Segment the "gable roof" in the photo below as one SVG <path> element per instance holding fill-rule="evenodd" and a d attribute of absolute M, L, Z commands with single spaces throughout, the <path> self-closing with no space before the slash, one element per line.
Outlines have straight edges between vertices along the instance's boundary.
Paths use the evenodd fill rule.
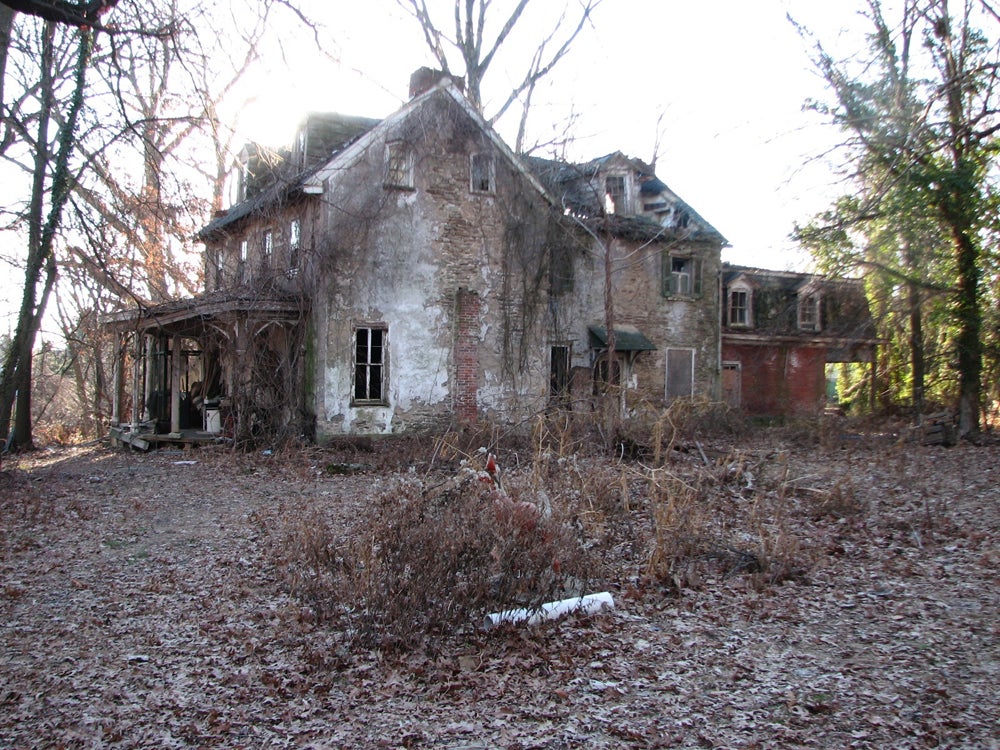
<path fill-rule="evenodd" d="M 327 179 L 348 167 L 360 157 L 373 143 L 434 97 L 447 96 L 482 131 L 497 150 L 551 206 L 558 204 L 542 183 L 472 106 L 451 79 L 447 76 L 382 120 L 341 115 L 312 115 L 316 120 L 315 130 L 327 151 L 324 158 L 310 164 L 308 154 L 303 168 L 297 171 L 287 159 L 282 169 L 276 170 L 273 184 L 256 194 L 220 213 L 196 235 L 198 239 L 205 240 L 258 211 L 287 200 L 297 194 L 320 194 Z"/>
<path fill-rule="evenodd" d="M 552 205 L 557 205 L 547 189 L 479 113 L 473 108 L 451 78 L 447 76 L 423 93 L 415 97 L 354 141 L 303 180 L 303 188 L 320 189 L 327 178 L 342 170 L 361 155 L 372 143 L 386 131 L 401 123 L 411 114 L 432 98 L 444 96 L 453 101 L 476 126 L 484 133 L 491 143 L 532 186 L 542 196 Z"/>

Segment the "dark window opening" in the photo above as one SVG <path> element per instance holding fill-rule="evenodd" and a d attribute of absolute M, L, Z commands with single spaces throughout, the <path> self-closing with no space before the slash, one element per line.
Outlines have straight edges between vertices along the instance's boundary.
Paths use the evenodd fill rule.
<path fill-rule="evenodd" d="M 560 405 L 568 405 L 570 401 L 570 350 L 568 346 L 552 346 L 551 351 L 550 396 L 552 401 Z"/>
<path fill-rule="evenodd" d="M 470 189 L 474 192 L 483 192 L 490 193 L 494 192 L 494 179 L 495 171 L 494 160 L 492 156 L 488 154 L 472 154 L 470 162 Z"/>
<path fill-rule="evenodd" d="M 354 379 L 354 401 L 382 401 L 384 397 L 384 382 L 385 368 L 384 355 L 386 329 L 381 328 L 357 328 L 355 338 Z"/>

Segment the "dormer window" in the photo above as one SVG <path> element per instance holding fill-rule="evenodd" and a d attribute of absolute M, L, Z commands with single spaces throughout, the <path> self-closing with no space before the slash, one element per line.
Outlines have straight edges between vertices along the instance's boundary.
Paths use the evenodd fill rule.
<path fill-rule="evenodd" d="M 605 202 L 606 212 L 610 214 L 615 214 L 624 215 L 628 214 L 627 205 L 627 187 L 625 175 L 609 175 L 605 177 Z"/>
<path fill-rule="evenodd" d="M 821 296 L 814 291 L 805 291 L 799 294 L 798 307 L 798 327 L 800 330 L 817 332 L 821 329 L 820 310 Z"/>
<path fill-rule="evenodd" d="M 727 324 L 732 327 L 751 327 L 751 291 L 745 287 L 730 288 L 728 293 L 727 316 Z"/>
<path fill-rule="evenodd" d="M 479 153 L 470 155 L 470 190 L 475 193 L 495 193 L 495 161 L 492 155 Z"/>
<path fill-rule="evenodd" d="M 413 155 L 409 147 L 403 141 L 387 142 L 386 149 L 386 157 L 385 186 L 389 187 L 409 189 L 413 189 Z"/>

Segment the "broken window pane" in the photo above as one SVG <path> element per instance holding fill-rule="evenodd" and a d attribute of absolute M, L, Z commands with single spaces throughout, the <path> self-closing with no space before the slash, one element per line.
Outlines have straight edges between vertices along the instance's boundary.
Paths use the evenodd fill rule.
<path fill-rule="evenodd" d="M 354 392 L 354 401 L 383 401 L 384 385 L 384 350 L 386 329 L 382 328 L 357 328 L 355 336 Z"/>
<path fill-rule="evenodd" d="M 667 256 L 667 261 L 664 265 L 666 278 L 664 291 L 667 296 L 699 296 L 701 292 L 701 263 L 699 259 L 689 257 Z"/>

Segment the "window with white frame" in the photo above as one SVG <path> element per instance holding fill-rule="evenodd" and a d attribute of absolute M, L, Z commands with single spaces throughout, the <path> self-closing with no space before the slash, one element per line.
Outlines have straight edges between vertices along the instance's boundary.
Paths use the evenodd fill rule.
<path fill-rule="evenodd" d="M 695 350 L 691 348 L 668 348 L 665 353 L 666 357 L 666 373 L 665 396 L 668 402 L 681 398 L 691 398 L 694 393 L 694 372 Z"/>
<path fill-rule="evenodd" d="M 700 296 L 702 292 L 702 264 L 700 259 L 689 256 L 678 256 L 665 254 L 664 261 L 664 277 L 663 292 L 665 296 L 684 296 L 693 297 Z"/>
<path fill-rule="evenodd" d="M 478 193 L 495 193 L 495 160 L 491 154 L 481 153 L 475 153 L 470 156 L 470 191 Z"/>
<path fill-rule="evenodd" d="M 413 179 L 413 158 L 412 151 L 407 144 L 401 141 L 387 142 L 386 149 L 385 178 L 384 184 L 388 187 L 412 189 L 414 184 Z"/>
<path fill-rule="evenodd" d="M 798 329 L 806 331 L 819 331 L 821 323 L 820 318 L 820 305 L 821 299 L 820 295 L 814 292 L 804 292 L 799 295 L 798 306 Z"/>
<path fill-rule="evenodd" d="M 355 328 L 353 402 L 357 404 L 374 403 L 384 403 L 386 388 L 386 360 L 387 328 L 381 325 L 363 326 Z"/>
<path fill-rule="evenodd" d="M 752 324 L 752 315 L 751 304 L 752 298 L 751 291 L 744 287 L 731 287 L 728 292 L 727 317 L 726 321 L 729 326 L 734 327 L 750 327 Z"/>

